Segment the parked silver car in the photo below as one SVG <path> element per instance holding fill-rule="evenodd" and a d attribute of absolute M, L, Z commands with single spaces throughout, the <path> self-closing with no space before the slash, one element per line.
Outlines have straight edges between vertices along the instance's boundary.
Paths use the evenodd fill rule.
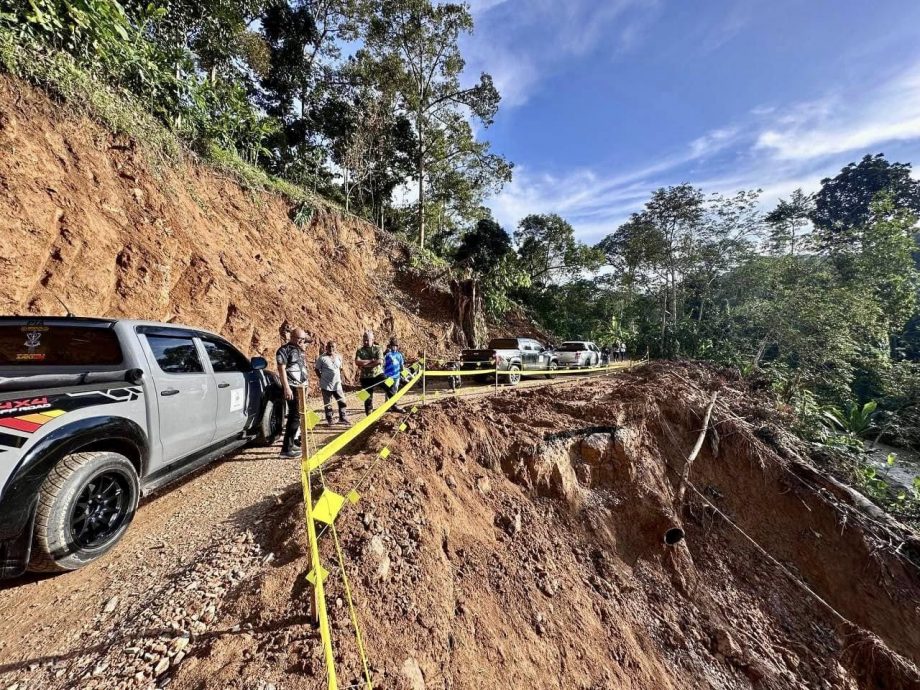
<path fill-rule="evenodd" d="M 566 341 L 554 350 L 558 360 L 558 364 L 559 368 L 573 368 L 599 366 L 601 359 L 601 354 L 599 349 L 594 342 L 588 341 Z"/>

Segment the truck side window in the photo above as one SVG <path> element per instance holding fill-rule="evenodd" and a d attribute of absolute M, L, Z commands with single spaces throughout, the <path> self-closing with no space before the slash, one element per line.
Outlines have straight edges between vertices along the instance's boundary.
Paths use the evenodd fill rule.
<path fill-rule="evenodd" d="M 193 340 L 185 337 L 169 337 L 157 335 L 147 335 L 147 340 L 159 367 L 163 372 L 172 374 L 203 373 L 203 368 L 198 356 Z"/>
<path fill-rule="evenodd" d="M 203 340 L 203 343 L 215 373 L 238 372 L 246 372 L 251 370 L 251 364 L 243 355 L 227 344 L 217 341 L 207 340 Z"/>

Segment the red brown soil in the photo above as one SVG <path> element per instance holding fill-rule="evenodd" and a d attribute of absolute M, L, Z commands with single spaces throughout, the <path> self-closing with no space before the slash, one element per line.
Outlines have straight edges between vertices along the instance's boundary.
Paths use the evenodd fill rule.
<path fill-rule="evenodd" d="M 192 161 L 155 165 L 135 142 L 111 135 L 101 127 L 21 82 L 0 75 L 0 267 L 0 314 L 64 314 L 59 298 L 76 314 L 173 321 L 220 332 L 249 353 L 270 354 L 277 345 L 277 327 L 284 318 L 340 345 L 340 351 L 352 352 L 364 328 L 376 329 L 378 340 L 398 333 L 408 351 L 450 349 L 451 315 L 442 298 L 440 310 L 419 313 L 416 301 L 393 285 L 396 264 L 406 260 L 405 249 L 364 221 L 318 208 L 308 226 L 299 229 L 290 219 L 291 204 L 277 195 L 242 187 L 238 181 Z"/>
<path fill-rule="evenodd" d="M 693 366 L 655 365 L 614 378 L 503 393 L 473 401 L 449 400 L 423 408 L 409 420 L 409 430 L 390 442 L 392 428 L 377 429 L 359 451 L 340 459 L 325 472 L 328 486 L 346 492 L 387 443 L 394 453 L 376 466 L 356 508 L 347 508 L 337 522 L 375 680 L 380 688 L 755 688 L 920 688 L 920 629 L 917 625 L 920 579 L 915 536 L 896 523 L 866 518 L 846 493 L 812 472 L 800 444 L 768 421 L 776 415 L 715 371 Z M 174 688 L 325 687 L 318 635 L 309 624 L 306 545 L 301 498 L 293 486 L 274 523 L 255 538 L 277 558 L 262 574 L 242 586 L 227 611 L 225 632 L 198 643 L 173 678 Z M 333 572 L 327 586 L 342 688 L 360 681 L 360 669 L 329 535 L 322 538 L 323 561 Z M 711 389 L 721 391 L 706 441 L 689 478 L 705 497 L 690 491 L 680 507 L 673 505 L 683 463 L 698 434 Z M 663 543 L 664 531 L 681 525 L 687 538 L 672 548 Z M 785 572 L 727 522 L 728 517 L 785 566 Z"/>

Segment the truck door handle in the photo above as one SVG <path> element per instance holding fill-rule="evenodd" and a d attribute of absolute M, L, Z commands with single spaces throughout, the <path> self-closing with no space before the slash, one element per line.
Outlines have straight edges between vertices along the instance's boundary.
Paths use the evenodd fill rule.
<path fill-rule="evenodd" d="M 169 389 L 161 391 L 160 395 L 163 396 L 170 396 L 175 395 L 180 393 L 181 392 L 177 389 Z"/>
<path fill-rule="evenodd" d="M 230 387 L 230 384 L 227 382 L 223 382 L 218 384 L 218 388 L 226 388 Z"/>

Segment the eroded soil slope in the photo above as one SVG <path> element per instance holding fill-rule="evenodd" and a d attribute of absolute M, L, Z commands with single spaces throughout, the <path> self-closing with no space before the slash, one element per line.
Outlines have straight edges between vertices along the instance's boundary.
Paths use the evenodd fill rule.
<path fill-rule="evenodd" d="M 655 365 L 619 377 L 501 394 L 473 401 L 450 400 L 427 406 L 409 418 L 409 430 L 390 443 L 391 429 L 379 429 L 360 450 L 326 471 L 327 484 L 343 492 L 368 470 L 378 448 L 389 442 L 394 454 L 374 468 L 360 503 L 337 521 L 377 688 L 489 688 L 920 688 L 920 570 L 916 537 L 896 524 L 864 519 L 847 492 L 812 473 L 797 443 L 768 421 L 773 416 L 739 390 L 741 386 L 706 368 Z M 222 633 L 197 642 L 171 679 L 174 688 L 324 687 L 317 632 L 309 625 L 302 503 L 293 486 L 273 525 L 255 536 L 263 550 L 275 553 L 275 560 L 257 577 L 244 584 L 227 607 Z M 328 589 L 342 687 L 359 681 L 360 671 L 329 535 L 323 538 L 323 561 L 333 572 Z M 710 432 L 689 476 L 693 486 L 680 506 L 674 503 L 683 462 L 695 442 L 711 390 L 720 390 Z M 687 537 L 675 546 L 664 544 L 665 531 L 679 525 Z M 779 562 L 773 562 L 727 521 L 734 522 Z"/>
<path fill-rule="evenodd" d="M 318 209 L 309 224 L 300 229 L 291 220 L 290 203 L 275 195 L 244 189 L 234 180 L 194 163 L 152 165 L 136 142 L 112 136 L 88 118 L 71 114 L 40 91 L 0 75 L 0 314 L 64 314 L 59 297 L 77 314 L 176 321 L 221 332 L 246 351 L 267 354 L 277 346 L 276 327 L 285 317 L 326 339 L 337 339 L 343 352 L 359 344 L 362 328 L 375 328 L 380 338 L 397 333 L 409 349 L 445 350 L 450 335 L 449 310 L 436 308 L 443 302 L 426 295 L 426 313 L 417 315 L 417 301 L 393 287 L 394 261 L 405 260 L 404 249 L 363 221 Z"/>

